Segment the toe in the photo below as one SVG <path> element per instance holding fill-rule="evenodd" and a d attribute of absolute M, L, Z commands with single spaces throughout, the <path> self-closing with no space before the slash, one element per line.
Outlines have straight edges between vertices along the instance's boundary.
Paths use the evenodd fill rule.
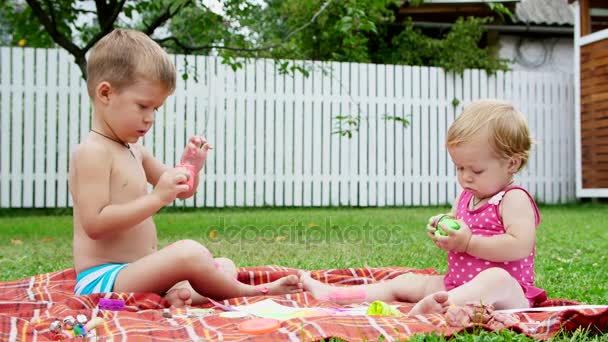
<path fill-rule="evenodd" d="M 436 302 L 440 304 L 447 303 L 448 299 L 449 296 L 447 292 L 443 291 L 441 292 L 435 293 L 433 296 L 433 298 Z"/>
<path fill-rule="evenodd" d="M 184 302 L 190 299 L 191 297 L 191 293 L 189 289 L 183 288 L 178 290 L 178 298 Z"/>

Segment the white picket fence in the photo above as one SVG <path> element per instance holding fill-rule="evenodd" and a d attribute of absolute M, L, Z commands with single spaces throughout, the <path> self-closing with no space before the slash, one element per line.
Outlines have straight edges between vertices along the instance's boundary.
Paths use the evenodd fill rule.
<path fill-rule="evenodd" d="M 467 70 L 461 78 L 437 68 L 346 63 L 298 62 L 311 73 L 308 78 L 298 72 L 293 77 L 280 74 L 278 64 L 271 60 L 253 60 L 235 72 L 216 57 L 174 56 L 178 71 L 190 73 L 187 80 L 180 79 L 175 93 L 158 112 L 153 130 L 144 139 L 143 144 L 168 165 L 174 165 L 179 159 L 188 136 L 203 133 L 215 146 L 205 167 L 197 195 L 182 204 L 199 207 L 254 206 L 405 206 L 444 204 L 452 201 L 458 188 L 454 169 L 443 143 L 449 126 L 464 105 L 475 99 L 490 97 L 510 100 L 527 116 L 537 143 L 527 169 L 518 178 L 541 202 L 556 203 L 575 199 L 573 75 L 554 73 L 508 72 L 489 77 L 481 70 Z M 64 50 L 44 49 L 0 48 L 0 207 L 68 207 L 72 204 L 67 185 L 68 161 L 72 149 L 90 129 L 91 110 L 85 84 L 72 58 Z M 350 139 L 334 133 L 339 115 L 361 116 L 360 128 Z M 393 120 L 384 120 L 386 115 L 411 119 L 409 128 Z"/>

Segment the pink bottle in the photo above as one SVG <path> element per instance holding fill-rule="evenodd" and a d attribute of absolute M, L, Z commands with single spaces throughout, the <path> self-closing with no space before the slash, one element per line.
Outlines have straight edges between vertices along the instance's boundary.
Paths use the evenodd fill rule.
<path fill-rule="evenodd" d="M 189 147 L 187 151 L 184 154 L 181 160 L 181 163 L 175 167 L 180 167 L 184 168 L 189 171 L 189 179 L 185 182 L 189 187 L 189 191 L 191 191 L 194 185 L 194 180 L 197 173 L 196 167 L 193 165 L 196 161 L 198 149 L 196 148 Z M 206 143 L 205 143 L 199 148 L 207 150 L 211 147 Z"/>

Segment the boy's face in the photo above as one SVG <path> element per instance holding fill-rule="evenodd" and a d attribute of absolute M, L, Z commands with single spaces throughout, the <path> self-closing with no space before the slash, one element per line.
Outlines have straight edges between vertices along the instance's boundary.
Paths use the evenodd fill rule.
<path fill-rule="evenodd" d="M 490 197 L 502 190 L 512 179 L 513 174 L 517 171 L 519 164 L 510 159 L 499 158 L 492 149 L 487 139 L 481 139 L 477 138 L 470 142 L 460 144 L 456 146 L 448 147 L 448 151 L 457 171 L 458 180 L 463 189 L 471 191 L 475 197 L 480 199 Z"/>
<path fill-rule="evenodd" d="M 170 94 L 169 90 L 161 83 L 157 81 L 141 80 L 120 90 L 111 86 L 108 82 L 103 82 L 98 85 L 97 96 L 103 106 L 103 118 L 117 136 L 118 139 L 128 143 L 135 143 L 148 132 L 154 123 L 156 110 L 163 105 L 164 101 Z"/>

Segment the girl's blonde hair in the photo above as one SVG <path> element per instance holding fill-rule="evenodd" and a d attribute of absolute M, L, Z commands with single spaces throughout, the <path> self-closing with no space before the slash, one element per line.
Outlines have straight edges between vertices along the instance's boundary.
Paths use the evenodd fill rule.
<path fill-rule="evenodd" d="M 531 146 L 533 142 L 529 130 L 526 118 L 509 103 L 503 101 L 491 99 L 486 99 L 473 102 L 464 108 L 463 112 L 453 123 L 448 130 L 446 146 L 451 147 L 469 142 L 478 134 L 487 132 L 490 138 L 488 142 L 498 157 L 506 159 L 517 157 L 521 158 L 521 165 L 519 169 L 523 168 L 527 163 Z"/>
<path fill-rule="evenodd" d="M 100 82 L 107 81 L 119 91 L 143 79 L 153 81 L 160 81 L 170 93 L 174 91 L 176 82 L 176 70 L 169 56 L 158 44 L 145 34 L 138 31 L 126 29 L 115 29 L 97 42 L 93 48 L 87 63 L 87 88 L 90 98 L 94 97 L 95 89 Z"/>

